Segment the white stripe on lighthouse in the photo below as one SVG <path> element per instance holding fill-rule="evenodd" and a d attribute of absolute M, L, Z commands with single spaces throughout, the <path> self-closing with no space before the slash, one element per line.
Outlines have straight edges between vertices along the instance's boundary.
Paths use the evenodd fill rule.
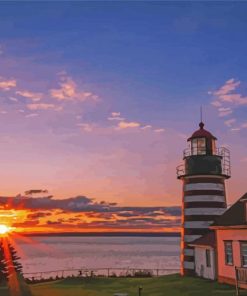
<path fill-rule="evenodd" d="M 194 249 L 184 249 L 184 252 L 183 252 L 185 256 L 194 256 Z"/>
<path fill-rule="evenodd" d="M 183 264 L 184 268 L 187 269 L 192 269 L 193 271 L 194 267 L 194 262 L 190 262 L 184 261 Z"/>
<path fill-rule="evenodd" d="M 188 222 L 184 222 L 184 228 L 189 228 L 196 229 L 207 228 L 215 221 L 186 221 Z"/>
<path fill-rule="evenodd" d="M 225 202 L 225 196 L 215 195 L 196 195 L 192 196 L 188 195 L 189 196 L 185 196 L 184 199 L 185 202 Z"/>
<path fill-rule="evenodd" d="M 201 237 L 203 235 L 184 235 L 184 241 L 187 242 L 191 242 Z"/>
<path fill-rule="evenodd" d="M 185 216 L 196 215 L 222 215 L 223 213 L 226 209 L 224 208 L 186 208 L 188 209 L 184 209 L 184 214 Z"/>
<path fill-rule="evenodd" d="M 215 190 L 224 191 L 224 185 L 219 183 L 192 183 L 188 184 L 185 184 L 185 188 L 184 189 L 185 191 L 196 190 Z"/>

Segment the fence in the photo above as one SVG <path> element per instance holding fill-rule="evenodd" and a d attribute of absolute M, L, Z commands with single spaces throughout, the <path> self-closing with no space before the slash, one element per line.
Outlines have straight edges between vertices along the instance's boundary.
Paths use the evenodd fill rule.
<path fill-rule="evenodd" d="M 23 273 L 25 279 L 30 282 L 35 282 L 49 280 L 61 279 L 71 277 L 86 277 L 84 278 L 93 277 L 156 277 L 165 275 L 178 273 L 179 269 L 176 268 L 172 269 L 156 269 L 134 268 L 83 268 L 79 269 L 58 270 L 52 271 L 45 271 L 30 273 Z"/>
<path fill-rule="evenodd" d="M 235 267 L 236 281 L 236 294 L 237 296 L 240 295 L 240 288 L 241 284 L 247 285 L 247 268 L 245 268 Z"/>

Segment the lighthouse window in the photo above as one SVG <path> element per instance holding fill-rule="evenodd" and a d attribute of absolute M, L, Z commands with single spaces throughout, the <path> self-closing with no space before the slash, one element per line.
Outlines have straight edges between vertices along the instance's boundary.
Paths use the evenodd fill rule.
<path fill-rule="evenodd" d="M 197 138 L 192 140 L 192 155 L 202 155 L 206 154 L 206 139 L 204 138 Z"/>
<path fill-rule="evenodd" d="M 228 265 L 233 265 L 233 255 L 232 242 L 230 241 L 225 241 L 225 264 Z"/>

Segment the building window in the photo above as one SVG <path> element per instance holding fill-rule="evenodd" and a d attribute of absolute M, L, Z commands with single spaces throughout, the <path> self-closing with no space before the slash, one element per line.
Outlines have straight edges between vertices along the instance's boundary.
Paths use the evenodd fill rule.
<path fill-rule="evenodd" d="M 247 201 L 244 201 L 245 205 L 245 220 L 247 223 Z"/>
<path fill-rule="evenodd" d="M 226 241 L 224 242 L 225 246 L 225 264 L 228 265 L 233 265 L 233 255 L 232 242 L 230 241 Z"/>
<path fill-rule="evenodd" d="M 209 249 L 206 249 L 206 265 L 207 267 L 211 267 L 211 254 Z"/>
<path fill-rule="evenodd" d="M 241 242 L 240 245 L 241 259 L 242 267 L 247 267 L 247 241 L 245 242 Z"/>

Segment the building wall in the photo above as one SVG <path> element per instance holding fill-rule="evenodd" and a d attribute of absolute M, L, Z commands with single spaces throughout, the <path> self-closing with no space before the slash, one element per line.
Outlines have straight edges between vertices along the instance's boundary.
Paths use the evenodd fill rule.
<path fill-rule="evenodd" d="M 198 276 L 209 279 L 214 280 L 216 279 L 215 257 L 215 253 L 213 249 L 210 249 L 211 267 L 207 267 L 206 260 L 206 248 L 200 247 L 195 247 L 195 271 Z"/>
<path fill-rule="evenodd" d="M 247 229 L 230 229 L 228 230 L 216 230 L 217 244 L 217 248 L 218 274 L 218 278 L 219 282 L 233 284 L 235 284 L 235 266 L 240 267 L 241 267 L 240 241 L 247 241 Z M 226 266 L 225 259 L 224 241 L 228 241 L 232 241 L 233 253 L 233 266 L 227 265 Z"/>

